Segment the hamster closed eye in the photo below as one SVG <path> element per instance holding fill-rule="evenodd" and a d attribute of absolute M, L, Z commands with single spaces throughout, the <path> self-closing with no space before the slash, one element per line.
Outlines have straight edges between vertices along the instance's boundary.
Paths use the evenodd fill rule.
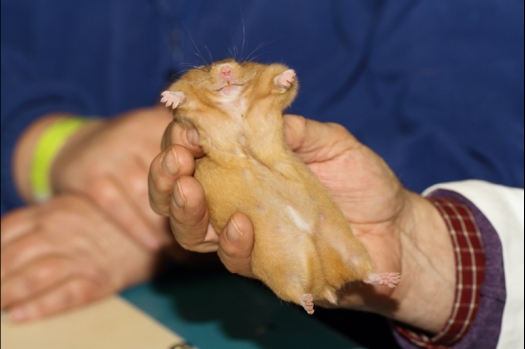
<path fill-rule="evenodd" d="M 359 280 L 369 283 L 394 287 L 401 280 L 398 273 L 375 273 L 368 251 L 354 236 L 343 214 L 319 181 L 306 165 L 300 161 L 285 143 L 282 114 L 295 98 L 299 86 L 295 72 L 282 64 L 267 65 L 251 62 L 239 62 L 230 59 L 190 70 L 163 92 L 161 101 L 172 109 L 175 120 L 198 131 L 201 145 L 207 156 L 197 159 L 194 175 L 203 185 L 210 214 L 210 222 L 217 231 L 221 231 L 233 213 L 242 212 L 252 219 L 256 235 L 252 255 L 252 269 L 254 274 L 276 293 L 281 299 L 302 305 L 309 314 L 314 313 L 314 303 L 337 303 L 337 293 L 346 283 Z"/>

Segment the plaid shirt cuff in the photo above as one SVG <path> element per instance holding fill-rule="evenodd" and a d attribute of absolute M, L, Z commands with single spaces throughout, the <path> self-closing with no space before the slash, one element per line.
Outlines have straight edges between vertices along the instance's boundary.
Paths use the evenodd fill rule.
<path fill-rule="evenodd" d="M 423 348 L 432 349 L 447 348 L 458 342 L 467 331 L 475 316 L 479 306 L 480 290 L 484 278 L 485 260 L 481 236 L 472 213 L 468 207 L 460 202 L 452 199 L 438 198 L 428 198 L 437 207 L 444 219 L 451 235 L 455 254 L 456 268 L 456 289 L 454 305 L 449 319 L 441 331 L 432 337 L 413 329 L 398 324 L 394 326 L 396 330 L 413 343 Z"/>

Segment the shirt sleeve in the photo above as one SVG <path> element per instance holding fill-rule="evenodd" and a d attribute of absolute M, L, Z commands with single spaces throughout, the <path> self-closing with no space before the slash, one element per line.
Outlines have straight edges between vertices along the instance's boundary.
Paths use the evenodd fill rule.
<path fill-rule="evenodd" d="M 1 53 L 1 137 L 2 141 L 1 186 L 2 191 L 1 202 L 2 214 L 11 209 L 24 204 L 15 188 L 12 173 L 13 151 L 18 139 L 24 130 L 35 120 L 48 113 L 61 112 L 84 116 L 111 117 L 132 109 L 151 106 L 158 101 L 159 94 L 166 81 L 166 73 L 169 69 L 170 51 L 163 46 L 171 21 L 163 15 L 161 3 L 121 0 L 112 1 L 93 0 L 38 2 L 27 0 L 3 0 L 1 7 L 2 48 Z"/>
<path fill-rule="evenodd" d="M 21 134 L 33 121 L 46 114 L 53 112 L 65 112 L 73 114 L 82 113 L 82 107 L 75 96 L 75 92 L 65 83 L 41 81 L 34 71 L 38 66 L 31 63 L 31 59 L 24 54 L 25 50 L 30 50 L 30 41 L 20 37 L 16 44 L 11 45 L 10 41 L 2 42 L 1 72 L 2 76 L 1 97 L 2 102 L 1 119 L 1 137 L 2 141 L 1 154 L 2 159 L 1 168 L 1 187 L 2 193 L 1 206 L 2 214 L 11 208 L 20 206 L 24 203 L 16 190 L 12 173 L 13 155 L 16 143 Z"/>

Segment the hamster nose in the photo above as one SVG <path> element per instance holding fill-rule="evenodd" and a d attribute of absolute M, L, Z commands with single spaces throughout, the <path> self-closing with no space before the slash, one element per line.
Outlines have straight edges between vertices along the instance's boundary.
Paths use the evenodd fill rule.
<path fill-rule="evenodd" d="M 232 73 L 232 69 L 231 66 L 227 65 L 222 65 L 220 69 L 220 75 L 224 78 L 226 78 L 231 77 Z"/>

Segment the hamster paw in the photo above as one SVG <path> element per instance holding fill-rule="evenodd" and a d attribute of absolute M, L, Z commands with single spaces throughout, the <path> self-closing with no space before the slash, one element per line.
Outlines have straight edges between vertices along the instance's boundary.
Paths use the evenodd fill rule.
<path fill-rule="evenodd" d="M 400 282 L 401 278 L 401 277 L 400 273 L 394 272 L 385 272 L 383 273 L 370 273 L 367 279 L 363 281 L 367 283 L 374 285 L 384 285 L 393 288 Z"/>
<path fill-rule="evenodd" d="M 275 76 L 274 82 L 278 87 L 285 88 L 289 88 L 291 85 L 295 80 L 296 72 L 292 69 L 288 69 L 276 77 Z"/>
<path fill-rule="evenodd" d="M 184 101 L 185 97 L 184 93 L 177 91 L 176 92 L 172 91 L 165 91 L 161 93 L 162 98 L 161 99 L 161 103 L 165 103 L 166 107 L 170 107 L 173 109 L 177 108 Z"/>
<path fill-rule="evenodd" d="M 314 307 L 313 296 L 310 294 L 302 294 L 299 299 L 300 303 L 308 314 L 311 315 L 314 313 Z"/>

